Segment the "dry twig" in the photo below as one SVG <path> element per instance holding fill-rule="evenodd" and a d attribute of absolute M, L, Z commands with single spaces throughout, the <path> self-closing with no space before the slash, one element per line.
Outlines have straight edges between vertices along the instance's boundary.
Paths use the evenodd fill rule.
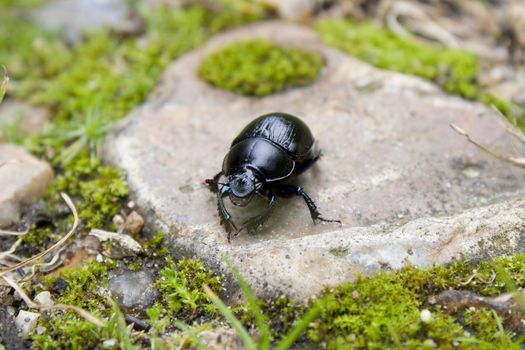
<path fill-rule="evenodd" d="M 456 125 L 451 123 L 450 125 L 453 130 L 462 136 L 463 136 L 471 143 L 483 151 L 492 156 L 500 160 L 511 164 L 518 167 L 525 168 L 525 157 L 514 157 L 510 156 L 502 155 L 484 146 L 477 141 L 472 138 L 466 131 Z M 496 107 L 492 105 L 492 108 L 496 111 L 500 121 L 507 132 L 519 141 L 525 145 L 525 136 L 517 127 L 510 123 Z"/>
<path fill-rule="evenodd" d="M 22 236 L 28 233 L 29 232 L 28 228 L 27 230 L 21 232 L 5 230 L 0 230 L 0 236 Z"/>
<path fill-rule="evenodd" d="M 52 246 L 44 251 L 29 258 L 17 264 L 10 267 L 6 268 L 0 270 L 0 276 L 4 276 L 6 273 L 14 271 L 28 265 L 37 260 L 45 256 L 51 252 L 62 246 L 75 232 L 79 224 L 79 219 L 77 211 L 72 201 L 68 195 L 64 193 L 60 193 L 62 197 L 72 212 L 74 217 L 74 221 L 73 226 L 69 232 L 61 239 Z"/>
<path fill-rule="evenodd" d="M 68 310 L 76 312 L 80 316 L 86 320 L 100 327 L 105 327 L 105 321 L 101 320 L 85 310 L 75 306 L 71 305 L 62 304 L 50 305 L 43 305 L 37 304 L 31 300 L 27 294 L 23 291 L 22 287 L 9 277 L 5 275 L 0 276 L 17 292 L 24 301 L 29 308 L 33 308 L 41 310 Z"/>
<path fill-rule="evenodd" d="M 75 312 L 83 318 L 99 327 L 105 327 L 105 322 L 85 310 L 75 306 L 63 304 L 49 305 L 41 305 L 32 301 L 19 284 L 6 274 L 26 266 L 63 246 L 67 239 L 73 235 L 78 227 L 79 221 L 77 211 L 72 201 L 68 195 L 64 193 L 60 194 L 72 212 L 74 217 L 74 221 L 73 226 L 69 232 L 61 239 L 52 246 L 44 251 L 29 258 L 15 265 L 0 270 L 0 277 L 11 287 L 17 292 L 24 301 L 28 307 L 41 310 L 69 310 Z M 15 250 L 21 239 L 19 239 L 11 248 L 9 253 L 5 252 L 2 254 L 10 254 Z M 54 262 L 59 254 L 57 253 L 49 264 L 54 263 Z M 36 265 L 33 265 L 33 272 L 31 276 L 34 275 L 34 269 Z M 27 280 L 28 278 L 23 279 Z"/>

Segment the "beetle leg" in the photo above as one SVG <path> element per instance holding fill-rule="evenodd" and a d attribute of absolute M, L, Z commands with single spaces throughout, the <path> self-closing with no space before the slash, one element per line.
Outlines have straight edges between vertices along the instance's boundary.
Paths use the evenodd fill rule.
<path fill-rule="evenodd" d="M 231 216 L 227 210 L 224 203 L 223 198 L 229 194 L 230 190 L 229 186 L 225 185 L 217 193 L 217 197 L 218 211 L 221 223 L 225 226 L 225 228 L 228 233 L 228 242 L 230 242 L 232 228 L 238 231 L 238 230 L 234 222 L 232 221 Z"/>
<path fill-rule="evenodd" d="M 305 192 L 301 186 L 289 185 L 280 185 L 279 187 L 283 194 L 290 194 L 292 193 L 298 196 L 301 196 L 307 205 L 310 212 L 311 217 L 315 224 L 317 220 L 325 222 L 336 222 L 342 224 L 340 220 L 328 219 L 323 218 L 317 207 L 314 202 L 309 195 Z"/>
<path fill-rule="evenodd" d="M 273 192 L 270 190 L 267 198 L 269 198 L 267 207 L 262 214 L 252 217 L 247 220 L 243 223 L 243 229 L 245 226 L 249 232 L 253 231 L 268 219 L 272 213 L 276 203 L 277 203 L 277 198 Z M 236 236 L 240 231 L 235 234 Z"/>

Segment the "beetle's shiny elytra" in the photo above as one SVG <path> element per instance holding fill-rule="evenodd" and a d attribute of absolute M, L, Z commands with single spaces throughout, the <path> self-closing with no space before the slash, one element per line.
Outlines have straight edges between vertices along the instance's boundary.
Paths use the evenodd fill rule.
<path fill-rule="evenodd" d="M 213 179 L 205 180 L 212 191 L 217 193 L 218 210 L 221 221 L 228 233 L 228 242 L 233 228 L 237 235 L 243 228 L 254 229 L 266 220 L 270 215 L 277 201 L 277 197 L 290 197 L 294 195 L 301 196 L 307 204 L 313 221 L 340 222 L 339 220 L 329 220 L 322 217 L 312 199 L 303 191 L 302 187 L 283 183 L 283 181 L 301 174 L 317 161 L 321 155 L 320 150 L 316 147 L 315 140 L 308 126 L 297 117 L 283 113 L 270 113 L 257 118 L 247 125 L 233 141 L 230 149 L 224 159 L 222 169 Z M 227 195 L 236 206 L 245 206 L 255 193 L 268 199 L 268 206 L 262 213 L 245 221 L 239 230 L 224 205 L 223 198 Z M 219 181 L 223 176 L 227 178 L 223 184 Z"/>

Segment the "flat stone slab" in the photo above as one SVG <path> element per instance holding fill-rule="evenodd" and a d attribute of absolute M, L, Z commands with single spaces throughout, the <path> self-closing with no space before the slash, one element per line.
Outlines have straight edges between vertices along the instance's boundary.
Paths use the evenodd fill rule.
<path fill-rule="evenodd" d="M 120 33 L 134 33 L 140 30 L 141 22 L 138 18 L 134 17 L 130 7 L 126 1 L 120 0 L 54 0 L 47 3 L 33 11 L 32 16 L 38 23 L 48 30 L 55 31 L 63 31 L 66 39 L 72 43 L 76 43 L 80 41 L 83 33 L 88 32 L 92 32 L 104 28 L 108 28 Z"/>
<path fill-rule="evenodd" d="M 18 220 L 23 206 L 28 204 L 35 200 L 44 194 L 52 180 L 54 175 L 51 167 L 47 162 L 37 159 L 20 146 L 8 144 L 0 144 L 0 228 Z"/>
<path fill-rule="evenodd" d="M 219 35 L 200 48 L 178 59 L 165 72 L 158 87 L 146 103 L 131 114 L 109 138 L 105 148 L 105 158 L 124 168 L 137 201 L 155 223 L 171 234 L 173 253 L 178 256 L 197 256 L 213 267 L 225 271 L 223 257 L 228 257 L 240 270 L 260 296 L 283 292 L 299 298 L 306 298 L 320 291 L 322 287 L 352 280 L 360 273 L 370 273 L 384 266 L 399 267 L 408 262 L 423 266 L 465 257 L 486 257 L 523 250 L 522 237 L 525 232 L 525 201 L 518 198 L 524 194 L 525 172 L 494 159 L 478 150 L 450 128 L 449 123 L 453 122 L 487 145 L 502 150 L 517 149 L 497 121 L 493 111 L 483 105 L 447 95 L 434 85 L 420 79 L 377 69 L 323 44 L 311 29 L 287 23 L 269 22 L 246 27 Z M 274 111 L 287 112 L 301 117 L 310 127 L 325 154 L 315 166 L 297 180 L 317 203 L 325 217 L 340 219 L 344 224 L 312 224 L 307 208 L 301 199 L 282 200 L 271 219 L 255 234 L 242 233 L 229 244 L 218 219 L 215 197 L 202 182 L 217 173 L 233 139 L 244 126 L 257 116 Z M 326 59 L 326 67 L 317 82 L 310 86 L 260 98 L 247 98 L 214 88 L 198 78 L 196 71 L 201 60 L 208 54 L 229 43 L 263 36 L 278 43 L 319 51 Z M 256 208 L 234 208 L 232 214 L 254 213 Z"/>

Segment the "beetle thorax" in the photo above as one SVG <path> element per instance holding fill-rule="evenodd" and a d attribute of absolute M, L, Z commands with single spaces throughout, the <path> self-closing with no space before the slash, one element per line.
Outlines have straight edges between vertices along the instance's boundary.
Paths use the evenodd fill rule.
<path fill-rule="evenodd" d="M 245 168 L 229 176 L 228 177 L 228 183 L 231 189 L 230 194 L 230 198 L 233 204 L 237 206 L 246 206 L 259 186 L 259 182 L 256 176 L 252 170 L 248 168 Z"/>

